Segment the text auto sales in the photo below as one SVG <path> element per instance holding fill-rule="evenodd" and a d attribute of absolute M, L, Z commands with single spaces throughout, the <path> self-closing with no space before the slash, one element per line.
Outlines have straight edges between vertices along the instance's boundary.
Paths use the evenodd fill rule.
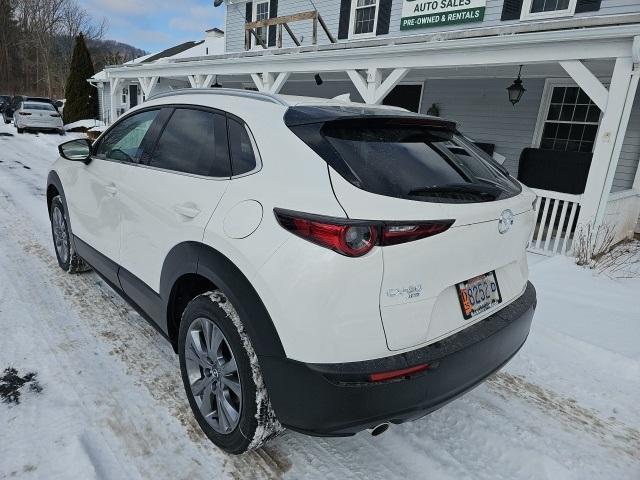
<path fill-rule="evenodd" d="M 405 0 L 403 5 L 401 23 L 401 30 L 406 29 L 425 27 L 433 25 L 451 24 L 481 21 L 484 17 L 486 0 Z"/>

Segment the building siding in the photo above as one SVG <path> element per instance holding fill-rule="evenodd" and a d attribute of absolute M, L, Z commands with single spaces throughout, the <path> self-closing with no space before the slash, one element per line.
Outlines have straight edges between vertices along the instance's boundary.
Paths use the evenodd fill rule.
<path fill-rule="evenodd" d="M 636 93 L 634 104 L 619 158 L 619 162 L 617 167 L 612 186 L 612 191 L 614 192 L 632 188 L 635 176 L 638 169 L 640 157 L 640 93 Z"/>
<path fill-rule="evenodd" d="M 404 31 L 400 31 L 400 22 L 402 7 L 402 0 L 393 0 L 391 12 L 389 33 L 385 36 L 394 37 L 463 29 L 468 29 L 524 23 L 520 20 L 501 21 L 503 0 L 487 0 L 484 21 L 463 25 L 452 25 L 426 28 Z M 278 0 L 278 15 L 283 16 L 317 9 L 320 13 L 334 36 L 337 37 L 340 5 L 339 0 Z M 245 1 L 228 5 L 226 15 L 226 52 L 232 52 L 244 51 Z M 640 13 L 640 0 L 602 0 L 600 11 L 579 13 L 572 18 L 577 18 L 598 15 L 609 15 L 635 13 Z M 289 24 L 298 38 L 304 36 L 303 45 L 309 45 L 311 41 L 311 20 Z M 293 44 L 285 30 L 283 34 L 284 46 L 290 48 Z M 319 26 L 318 38 L 320 43 L 330 43 Z"/>
<path fill-rule="evenodd" d="M 506 88 L 509 84 L 509 79 L 492 79 L 454 80 L 427 80 L 423 92 L 422 108 L 425 114 L 433 103 L 437 103 L 441 117 L 458 122 L 461 131 L 475 141 L 495 144 L 495 151 L 506 157 L 504 165 L 513 175 L 517 176 L 519 158 L 523 148 L 531 147 L 545 82 L 542 78 L 526 80 L 526 92 L 519 103 L 514 106 L 508 101 Z"/>

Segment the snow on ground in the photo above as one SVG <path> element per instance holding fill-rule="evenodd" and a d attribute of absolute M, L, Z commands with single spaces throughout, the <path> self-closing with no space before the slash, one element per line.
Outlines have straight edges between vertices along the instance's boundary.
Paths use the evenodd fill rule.
<path fill-rule="evenodd" d="M 88 129 L 96 127 L 104 127 L 104 123 L 102 121 L 95 119 L 84 119 L 64 125 L 65 130 L 70 131 L 77 129 Z"/>
<path fill-rule="evenodd" d="M 0 126 L 0 392 L 10 386 L 20 394 L 19 403 L 0 403 L 0 478 L 83 479 L 210 478 L 361 479 L 640 479 L 640 317 L 637 307 L 640 278 L 617 278 L 578 268 L 568 258 L 531 257 L 531 277 L 538 291 L 539 303 L 532 332 L 524 348 L 504 370 L 473 391 L 419 421 L 394 427 L 375 439 L 364 432 L 352 438 L 332 439 L 313 438 L 288 432 L 258 451 L 241 457 L 228 456 L 211 446 L 192 419 L 179 376 L 177 360 L 169 344 L 92 273 L 71 276 L 59 270 L 53 253 L 45 204 L 45 183 L 48 169 L 56 154 L 56 145 L 65 140 L 56 135 L 16 135 L 13 126 Z"/>

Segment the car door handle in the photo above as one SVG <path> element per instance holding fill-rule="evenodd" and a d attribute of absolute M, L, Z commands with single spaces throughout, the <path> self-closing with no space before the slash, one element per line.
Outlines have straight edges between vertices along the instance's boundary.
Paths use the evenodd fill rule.
<path fill-rule="evenodd" d="M 186 217 L 191 218 L 195 218 L 200 212 L 200 211 L 197 207 L 193 206 L 185 205 L 178 205 L 174 206 L 174 211 L 179 214 Z"/>
<path fill-rule="evenodd" d="M 114 196 L 116 195 L 118 191 L 117 187 L 113 184 L 108 184 L 110 185 L 105 185 L 105 189 L 110 195 Z"/>

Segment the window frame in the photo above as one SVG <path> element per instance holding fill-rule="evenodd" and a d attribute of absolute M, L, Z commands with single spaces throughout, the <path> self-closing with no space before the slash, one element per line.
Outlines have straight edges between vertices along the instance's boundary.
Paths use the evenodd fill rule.
<path fill-rule="evenodd" d="M 550 106 L 553 93 L 555 87 L 576 87 L 581 88 L 572 79 L 566 78 L 546 78 L 537 118 L 531 146 L 534 148 L 540 148 L 542 137 Z M 601 111 L 598 123 L 598 130 L 594 142 L 594 148 L 598 138 L 602 119 L 603 112 Z"/>
<path fill-rule="evenodd" d="M 245 129 L 248 135 L 253 151 L 256 164 L 253 170 L 240 174 L 231 176 L 231 179 L 242 178 L 256 173 L 262 169 L 262 161 L 259 149 L 252 132 L 247 123 L 243 120 L 235 115 L 225 112 L 226 114 L 227 120 L 234 120 L 242 125 Z M 229 156 L 231 164 L 231 170 L 233 174 L 233 160 L 231 150 L 231 143 L 229 139 L 229 125 L 227 121 L 227 143 L 229 151 Z"/>
<path fill-rule="evenodd" d="M 92 160 L 109 161 L 142 168 L 146 168 L 176 174 L 217 181 L 231 180 L 252 175 L 262 170 L 263 162 L 254 134 L 246 121 L 235 115 L 220 109 L 192 104 L 163 104 L 145 107 L 123 115 L 99 136 L 92 145 L 91 150 Z M 148 159 L 155 149 L 161 135 L 169 121 L 173 112 L 177 108 L 185 108 L 205 111 L 223 116 L 227 119 L 231 118 L 243 125 L 249 136 L 256 161 L 256 168 L 243 174 L 220 177 L 206 176 L 156 167 L 148 164 Z M 139 162 L 130 162 L 114 159 L 97 157 L 95 152 L 104 137 L 118 124 L 131 116 L 151 110 L 159 110 L 158 114 L 148 131 L 143 141 L 145 145 Z M 227 148 L 231 174 L 233 169 L 229 139 L 228 126 L 226 121 Z M 169 114 L 162 114 L 166 110 Z"/>
<path fill-rule="evenodd" d="M 94 141 L 91 147 L 91 159 L 97 161 L 106 161 L 135 166 L 143 166 L 141 162 L 147 152 L 148 143 L 156 144 L 158 136 L 157 127 L 159 122 L 167 122 L 162 117 L 162 113 L 163 105 L 152 106 L 136 110 L 122 115 Z M 139 159 L 133 162 L 115 159 L 108 157 L 99 157 L 96 152 L 105 137 L 116 127 L 122 122 L 129 118 L 139 114 L 156 110 L 159 112 L 152 122 L 141 143 L 143 149 Z"/>
<path fill-rule="evenodd" d="M 376 36 L 377 26 L 380 8 L 380 0 L 375 0 L 374 11 L 374 21 L 373 28 L 371 32 L 361 33 L 359 34 L 355 33 L 355 27 L 357 4 L 358 0 L 351 0 L 351 4 L 349 24 L 349 30 L 348 39 L 359 39 L 372 38 Z M 371 8 L 371 5 L 367 6 L 358 8 Z"/>
<path fill-rule="evenodd" d="M 574 16 L 577 3 L 577 0 L 569 0 L 568 9 L 531 13 L 531 8 L 534 0 L 523 0 L 520 20 L 529 20 L 544 19 L 566 17 Z"/>
<path fill-rule="evenodd" d="M 254 1 L 252 7 L 252 20 L 253 22 L 257 21 L 257 9 L 258 5 L 266 3 L 267 5 L 267 19 L 269 18 L 269 14 L 271 6 L 271 0 L 260 0 L 258 1 Z M 261 45 L 257 41 L 254 35 L 251 35 L 252 48 L 258 48 L 262 49 Z M 265 37 L 265 46 L 269 47 L 268 46 L 268 35 L 269 28 L 265 27 L 266 34 Z"/>

